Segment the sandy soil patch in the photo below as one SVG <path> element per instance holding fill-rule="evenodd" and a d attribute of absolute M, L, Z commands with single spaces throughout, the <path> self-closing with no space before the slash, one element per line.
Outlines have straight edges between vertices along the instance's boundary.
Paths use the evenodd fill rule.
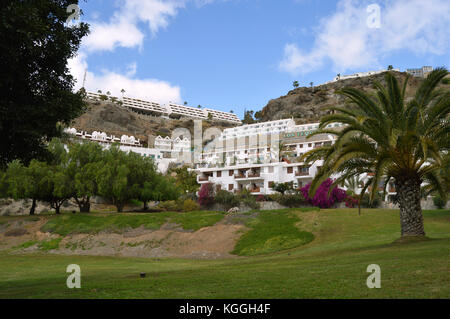
<path fill-rule="evenodd" d="M 231 224 L 222 222 L 213 226 L 203 228 L 197 231 L 187 231 L 175 224 L 166 224 L 158 230 L 151 230 L 141 227 L 129 230 L 121 234 L 114 233 L 84 234 L 75 234 L 63 237 L 59 245 L 59 249 L 48 251 L 54 254 L 87 255 L 118 256 L 155 258 L 164 257 L 213 259 L 220 258 L 232 258 L 236 256 L 230 254 L 239 238 L 247 228 L 240 224 Z M 41 232 L 40 228 L 45 224 L 46 220 L 42 219 L 36 222 L 13 221 L 6 227 L 0 228 L 0 250 L 13 248 L 12 253 L 32 252 L 38 250 L 37 244 L 20 250 L 16 247 L 27 242 L 40 242 L 60 237 L 59 235 Z M 6 236 L 8 231 L 20 229 L 17 236 Z"/>

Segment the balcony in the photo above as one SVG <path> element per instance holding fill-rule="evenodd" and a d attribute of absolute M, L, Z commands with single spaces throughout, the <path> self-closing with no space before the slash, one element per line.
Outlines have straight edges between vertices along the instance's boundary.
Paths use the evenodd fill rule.
<path fill-rule="evenodd" d="M 236 179 L 243 179 L 248 178 L 243 174 L 235 174 L 234 177 Z"/>
<path fill-rule="evenodd" d="M 259 178 L 260 177 L 260 173 L 258 173 L 250 174 L 250 173 L 246 176 L 249 178 Z"/>
<path fill-rule="evenodd" d="M 249 191 L 252 193 L 260 193 L 261 192 L 261 188 L 260 187 L 257 187 L 253 188 Z"/>
<path fill-rule="evenodd" d="M 302 177 L 311 175 L 309 173 L 309 172 L 296 172 L 295 175 L 297 177 Z"/>
<path fill-rule="evenodd" d="M 199 177 L 198 180 L 199 183 L 205 182 L 209 182 L 209 176 L 202 176 L 204 177 Z"/>

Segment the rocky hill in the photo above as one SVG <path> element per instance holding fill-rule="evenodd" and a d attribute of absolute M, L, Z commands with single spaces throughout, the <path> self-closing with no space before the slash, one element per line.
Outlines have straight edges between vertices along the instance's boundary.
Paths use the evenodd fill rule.
<path fill-rule="evenodd" d="M 337 94 L 336 91 L 346 86 L 349 86 L 369 92 L 374 91 L 373 86 L 374 81 L 379 81 L 383 84 L 385 73 L 380 74 L 358 78 L 342 80 L 335 82 L 314 87 L 301 87 L 290 91 L 287 95 L 271 100 L 262 110 L 262 121 L 268 121 L 294 117 L 298 125 L 299 124 L 318 122 L 322 116 L 328 113 L 327 108 L 331 106 L 343 106 L 345 102 L 345 98 Z M 423 79 L 411 77 L 406 92 L 408 97 L 412 95 L 420 84 Z M 408 73 L 402 72 L 394 72 L 396 78 L 403 81 Z"/>
<path fill-rule="evenodd" d="M 132 135 L 140 139 L 146 144 L 150 135 L 156 136 L 160 135 L 164 137 L 170 136 L 172 131 L 177 128 L 185 128 L 189 129 L 193 138 L 194 121 L 191 119 L 170 119 L 139 114 L 117 104 L 109 102 L 96 102 L 88 101 L 88 110 L 81 116 L 73 121 L 71 126 L 77 129 L 89 132 L 98 131 L 106 132 L 109 135 L 114 135 L 118 137 L 125 135 Z M 209 120 L 203 122 L 203 131 L 207 128 L 213 126 L 217 127 L 221 129 L 236 126 L 231 123 Z"/>

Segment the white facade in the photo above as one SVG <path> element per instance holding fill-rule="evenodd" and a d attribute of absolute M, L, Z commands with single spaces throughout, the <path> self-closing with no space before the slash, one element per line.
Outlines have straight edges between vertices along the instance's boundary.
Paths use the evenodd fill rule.
<path fill-rule="evenodd" d="M 416 68 L 408 69 L 405 71 L 415 77 L 422 77 L 422 78 L 426 77 L 429 73 L 433 71 L 433 67 L 431 66 L 424 66 L 421 68 Z"/>
<path fill-rule="evenodd" d="M 237 192 L 245 188 L 251 191 L 252 195 L 265 195 L 277 193 L 273 188 L 276 183 L 281 183 L 292 182 L 295 189 L 300 188 L 311 182 L 317 172 L 317 169 L 322 165 L 323 161 L 318 161 L 311 165 L 306 165 L 303 163 L 292 163 L 282 162 L 259 164 L 241 164 L 219 168 L 213 168 L 197 169 L 198 175 L 197 180 L 199 184 L 212 183 L 216 186 L 216 190 L 220 189 L 232 192 Z"/>
<path fill-rule="evenodd" d="M 340 80 L 352 79 L 353 78 L 365 77 L 378 74 L 389 71 L 390 70 L 381 70 L 377 71 L 359 72 L 354 74 L 348 75 L 338 75 L 331 81 L 329 81 L 323 84 L 327 84 L 339 81 Z M 400 70 L 398 69 L 392 69 L 392 71 L 395 71 L 400 72 Z"/>
<path fill-rule="evenodd" d="M 88 140 L 96 142 L 100 144 L 103 148 L 108 149 L 114 143 L 119 143 L 119 147 L 121 151 L 128 152 L 133 152 L 139 154 L 144 157 L 148 157 L 152 158 L 157 166 L 159 171 L 163 173 L 167 171 L 169 164 L 176 161 L 176 159 L 169 158 L 165 158 L 163 153 L 160 149 L 152 148 L 147 148 L 142 146 L 139 139 L 137 139 L 133 136 L 122 135 L 120 139 L 115 137 L 114 135 L 109 136 L 104 132 L 99 132 L 95 131 L 91 134 L 83 131 L 78 131 L 74 128 L 70 128 L 65 130 L 65 132 L 71 135 L 80 140 Z"/>
<path fill-rule="evenodd" d="M 197 164 L 196 171 L 198 175 L 198 182 L 202 184 L 210 182 L 215 184 L 217 188 L 234 192 L 247 188 L 255 195 L 275 194 L 273 187 L 275 183 L 292 183 L 295 188 L 301 188 L 311 181 L 324 161 L 317 161 L 309 166 L 304 163 L 292 163 L 288 158 L 296 158 L 310 150 L 325 145 L 330 145 L 336 141 L 333 136 L 326 134 L 321 134 L 309 139 L 305 138 L 319 128 L 319 123 L 296 125 L 292 118 L 283 120 L 241 126 L 224 130 L 214 147 L 208 148 L 202 154 L 201 163 Z M 328 125 L 328 128 L 340 128 L 341 124 Z M 234 143 L 239 140 L 243 143 Z M 279 149 L 281 144 L 283 149 Z"/>
<path fill-rule="evenodd" d="M 237 138 L 248 137 L 263 134 L 274 134 L 286 132 L 295 127 L 295 121 L 292 119 L 286 119 L 282 120 L 251 124 L 230 128 L 224 129 L 219 139 L 222 140 Z"/>

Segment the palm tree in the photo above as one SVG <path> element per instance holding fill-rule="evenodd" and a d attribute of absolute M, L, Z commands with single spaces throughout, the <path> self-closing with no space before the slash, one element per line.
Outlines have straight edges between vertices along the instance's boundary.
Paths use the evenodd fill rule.
<path fill-rule="evenodd" d="M 296 88 L 300 87 L 299 86 L 299 82 L 298 81 L 294 81 L 293 83 L 293 87 Z"/>
<path fill-rule="evenodd" d="M 122 97 L 123 98 L 126 91 L 124 90 L 126 89 L 121 89 Z"/>
<path fill-rule="evenodd" d="M 338 136 L 335 144 L 313 150 L 303 155 L 301 159 L 310 162 L 320 159 L 324 159 L 323 167 L 315 177 L 310 188 L 310 195 L 314 194 L 321 183 L 332 174 L 340 176 L 334 181 L 335 186 L 350 178 L 364 173 L 368 174 L 360 198 L 368 188 L 372 202 L 378 190 L 378 186 L 382 181 L 384 192 L 389 182 L 393 180 L 397 194 L 397 199 L 400 209 L 401 231 L 402 236 L 425 236 L 420 200 L 421 184 L 431 185 L 445 199 L 449 188 L 445 181 L 449 176 L 442 176 L 442 170 L 445 164 L 445 158 L 450 148 L 450 123 L 449 119 L 450 103 L 450 91 L 436 88 L 439 83 L 449 72 L 444 68 L 437 68 L 423 81 L 411 100 L 406 100 L 405 93 L 409 75 L 401 87 L 391 71 L 385 74 L 385 86 L 378 82 L 374 83 L 376 94 L 370 95 L 356 89 L 348 87 L 342 89 L 338 93 L 348 98 L 350 104 L 346 107 L 331 107 L 337 112 L 322 118 L 318 130 L 309 136 L 324 133 Z M 325 127 L 332 123 L 341 123 L 345 124 L 341 131 L 334 131 Z"/>

